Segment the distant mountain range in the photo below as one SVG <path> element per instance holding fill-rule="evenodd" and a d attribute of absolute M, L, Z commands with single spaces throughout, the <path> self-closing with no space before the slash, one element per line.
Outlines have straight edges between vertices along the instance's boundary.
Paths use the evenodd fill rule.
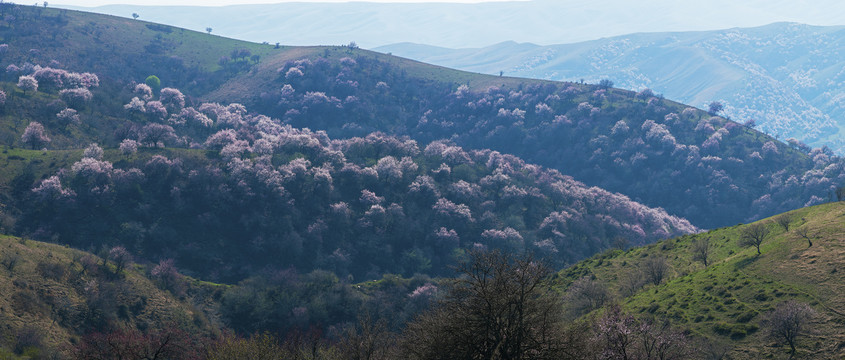
<path fill-rule="evenodd" d="M 634 34 L 573 44 L 544 46 L 506 42 L 489 47 L 472 49 L 453 49 L 405 43 L 381 47 L 375 50 L 439 65 L 483 73 L 554 80 L 597 82 L 601 79 L 611 79 L 617 87 L 637 90 L 648 88 L 669 98 L 704 108 L 712 101 L 721 101 L 725 106 L 725 114 L 738 122 L 754 119 L 761 130 L 782 139 L 795 138 L 815 147 L 828 146 L 839 154 L 845 150 L 840 128 L 845 125 L 845 63 L 841 51 L 845 46 L 845 26 L 821 27 L 790 23 L 777 23 L 761 27 L 700 32 Z"/>
<path fill-rule="evenodd" d="M 281 2 L 277 4 L 265 4 L 211 7 L 117 5 L 77 9 L 127 17 L 137 12 L 141 19 L 201 31 L 211 26 L 214 34 L 257 42 L 280 42 L 287 45 L 344 44 L 354 41 L 365 49 L 400 42 L 410 42 L 455 48 L 488 46 L 506 40 L 547 45 L 576 42 L 646 31 L 687 31 L 759 26 L 779 21 L 786 21 L 824 25 L 842 25 L 843 2 L 835 0 L 814 0 L 811 6 L 804 2 L 779 0 L 752 0 L 744 1 L 716 0 L 694 4 L 664 0 L 641 2 L 618 0 L 534 0 L 521 1 L 484 2 L 473 4 L 447 3 L 383 3 L 365 2 L 329 3 Z"/>

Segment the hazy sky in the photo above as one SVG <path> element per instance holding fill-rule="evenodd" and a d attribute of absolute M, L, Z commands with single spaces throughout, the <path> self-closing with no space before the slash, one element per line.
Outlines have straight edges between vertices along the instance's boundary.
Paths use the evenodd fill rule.
<path fill-rule="evenodd" d="M 78 6 L 93 7 L 106 5 L 121 4 L 154 5 L 179 5 L 202 6 L 217 6 L 232 5 L 255 4 L 270 4 L 286 2 L 351 2 L 348 0 L 54 0 L 48 0 L 48 4 Z M 524 0 L 368 0 L 365 2 L 400 3 L 475 3 L 501 1 L 526 1 Z"/>
<path fill-rule="evenodd" d="M 758 26 L 785 21 L 816 25 L 845 25 L 845 0 L 710 0 L 699 2 L 688 0 L 509 0 L 374 0 L 354 2 L 339 0 L 47 0 L 52 7 L 81 7 L 85 10 L 126 17 L 136 12 L 145 20 L 200 31 L 212 26 L 216 35 L 257 42 L 282 43 L 288 45 L 345 44 L 354 41 L 365 49 L 402 42 L 409 42 L 454 48 L 481 47 L 506 41 L 527 42 L 543 45 L 569 43 L 641 32 L 696 31 Z M 183 5 L 204 6 L 188 11 L 173 11 L 172 7 L 159 5 Z M 257 3 L 284 4 L 279 6 L 246 6 L 218 8 L 222 5 L 244 5 Z M 459 3 L 484 3 L 473 6 Z M 103 6 L 109 4 L 125 6 Z"/>

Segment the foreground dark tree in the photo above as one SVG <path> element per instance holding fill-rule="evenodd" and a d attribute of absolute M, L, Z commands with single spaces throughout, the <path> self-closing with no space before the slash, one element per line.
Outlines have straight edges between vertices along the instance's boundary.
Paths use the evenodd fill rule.
<path fill-rule="evenodd" d="M 387 322 L 383 319 L 375 320 L 368 312 L 359 316 L 357 326 L 348 327 L 343 333 L 342 339 L 340 343 L 340 349 L 342 354 L 342 358 L 352 360 L 379 360 L 392 358 L 389 350 L 393 343 L 393 334 L 387 330 Z"/>
<path fill-rule="evenodd" d="M 647 319 L 637 319 L 630 315 L 623 312 L 619 306 L 611 306 L 601 318 L 595 323 L 595 359 L 687 359 L 694 358 L 694 347 L 686 336 L 666 323 L 661 323 Z"/>
<path fill-rule="evenodd" d="M 81 339 L 73 354 L 73 359 L 96 360 L 157 359 L 186 360 L 201 359 L 202 345 L 197 338 L 182 330 L 173 327 L 168 329 L 143 332 L 133 329 L 121 329 L 108 333 L 94 333 L 86 335 Z"/>
<path fill-rule="evenodd" d="M 277 338 L 267 333 L 262 334 L 256 334 L 248 338 L 244 338 L 229 334 L 225 335 L 215 342 L 208 348 L 205 356 L 207 360 L 251 359 L 254 360 L 274 360 L 282 358 L 283 349 Z"/>
<path fill-rule="evenodd" d="M 759 222 L 747 226 L 740 231 L 740 246 L 746 247 L 751 246 L 755 246 L 758 255 L 761 255 L 760 246 L 764 242 L 770 231 L 767 223 Z"/>
<path fill-rule="evenodd" d="M 420 359 L 556 359 L 564 357 L 565 344 L 562 340 L 563 328 L 560 311 L 561 305 L 548 287 L 547 278 L 550 273 L 548 268 L 535 262 L 529 257 L 517 257 L 496 251 L 472 253 L 469 261 L 459 267 L 460 277 L 452 283 L 447 294 L 438 307 L 422 315 L 407 327 L 402 344 L 403 358 Z"/>
<path fill-rule="evenodd" d="M 769 333 L 772 337 L 789 345 L 791 357 L 795 355 L 797 338 L 806 334 L 809 323 L 816 314 L 814 310 L 807 304 L 793 301 L 788 301 L 777 306 L 777 308 L 770 313 L 768 317 Z"/>

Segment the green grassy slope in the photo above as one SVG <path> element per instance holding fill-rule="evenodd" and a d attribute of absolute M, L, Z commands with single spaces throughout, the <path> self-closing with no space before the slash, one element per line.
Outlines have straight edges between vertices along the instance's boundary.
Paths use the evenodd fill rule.
<path fill-rule="evenodd" d="M 789 212 L 792 219 L 788 233 L 771 219 L 760 220 L 767 223 L 771 231 L 761 247 L 762 254 L 758 256 L 754 247 L 745 248 L 738 245 L 741 231 L 746 225 L 740 225 L 668 240 L 623 252 L 618 250 L 595 256 L 561 272 L 560 279 L 565 285 L 581 277 L 592 275 L 610 289 L 622 294 L 626 277 L 639 272 L 648 256 L 664 256 L 671 266 L 666 280 L 658 286 L 647 285 L 628 298 L 618 295 L 623 306 L 633 313 L 662 318 L 697 335 L 733 346 L 732 356 L 742 359 L 783 358 L 789 349 L 785 346 L 779 347 L 767 336 L 766 314 L 782 302 L 793 300 L 810 304 L 818 315 L 811 325 L 811 334 L 798 342 L 800 358 L 836 358 L 845 352 L 845 274 L 845 228 L 842 221 L 845 216 L 845 203 L 837 202 Z M 701 261 L 693 261 L 691 248 L 694 241 L 709 236 L 712 246 L 712 262 L 706 269 Z M 805 228 L 812 237 L 813 247 L 797 233 Z"/>
<path fill-rule="evenodd" d="M 194 307 L 186 297 L 180 298 L 158 288 L 144 273 L 144 267 L 134 264 L 115 276 L 113 264 L 102 266 L 102 259 L 92 254 L 57 245 L 0 235 L 0 358 L 8 358 L 17 347 L 17 355 L 46 356 L 51 352 L 67 351 L 85 332 L 102 331 L 111 328 L 157 329 L 173 325 L 204 333 L 212 331 L 212 325 L 199 305 Z M 20 333 L 36 334 L 27 341 L 35 344 L 22 344 Z"/>
<path fill-rule="evenodd" d="M 274 49 L 274 46 L 227 39 L 198 32 L 118 17 L 98 15 L 84 12 L 47 8 L 24 7 L 19 8 L 16 19 L 0 26 L 0 42 L 12 44 L 3 56 L 4 62 L 15 63 L 29 62 L 46 64 L 53 60 L 69 70 L 90 71 L 108 79 L 121 81 L 132 80 L 139 81 L 153 73 L 162 78 L 162 86 L 175 86 L 200 91 L 212 87 L 208 82 L 220 81 L 210 74 L 221 69 L 218 61 L 221 56 L 229 56 L 232 50 L 247 49 L 252 54 L 264 58 L 285 48 Z M 107 51 L 111 56 L 95 56 Z"/>

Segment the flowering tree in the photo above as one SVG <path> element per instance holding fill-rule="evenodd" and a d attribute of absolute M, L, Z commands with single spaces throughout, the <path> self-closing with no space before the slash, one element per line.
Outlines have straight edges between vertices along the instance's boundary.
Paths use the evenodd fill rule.
<path fill-rule="evenodd" d="M 84 158 L 92 158 L 97 160 L 101 160 L 103 156 L 104 152 L 102 148 L 97 145 L 96 143 L 92 143 L 84 150 L 83 155 Z"/>
<path fill-rule="evenodd" d="M 32 76 L 39 82 L 39 84 L 45 87 L 53 88 L 57 89 L 63 87 L 63 79 L 68 75 L 67 71 L 59 69 L 55 69 L 50 67 L 44 67 L 34 72 Z"/>
<path fill-rule="evenodd" d="M 175 138 L 176 136 L 173 128 L 169 126 L 155 123 L 151 123 L 143 127 L 140 132 L 139 136 L 141 143 L 147 144 L 151 147 L 157 147 L 160 143 L 162 144 Z"/>
<path fill-rule="evenodd" d="M 33 92 L 37 91 L 38 87 L 38 81 L 32 76 L 25 75 L 20 77 L 18 81 L 17 86 L 26 92 Z"/>
<path fill-rule="evenodd" d="M 59 177 L 55 175 L 43 180 L 38 186 L 32 189 L 32 191 L 41 201 L 52 200 L 71 197 L 76 194 L 72 190 L 66 189 L 63 186 Z"/>
<path fill-rule="evenodd" d="M 161 89 L 159 99 L 171 112 L 180 111 L 185 105 L 185 96 L 177 89 L 170 87 Z"/>
<path fill-rule="evenodd" d="M 117 274 L 121 273 L 132 261 L 132 256 L 125 248 L 121 246 L 117 246 L 110 249 L 108 255 L 109 260 L 111 260 L 115 267 L 114 273 Z"/>
<path fill-rule="evenodd" d="M 130 139 L 124 139 L 120 144 L 119 149 L 120 149 L 122 153 L 127 155 L 136 153 L 138 149 L 138 145 L 139 145 L 137 141 Z"/>
<path fill-rule="evenodd" d="M 86 88 L 76 88 L 74 89 L 65 89 L 60 91 L 60 95 L 63 100 L 71 106 L 76 107 L 81 107 L 90 102 L 94 95 Z"/>
<path fill-rule="evenodd" d="M 52 140 L 47 136 L 45 132 L 45 128 L 40 123 L 36 122 L 31 122 L 26 128 L 22 136 L 22 141 L 33 149 L 41 148 L 42 147 Z"/>
<path fill-rule="evenodd" d="M 148 114 L 153 118 L 157 120 L 162 120 L 166 118 L 168 114 L 166 107 L 159 101 L 150 101 L 145 104 L 144 111 Z"/>
<path fill-rule="evenodd" d="M 153 92 L 151 87 L 149 85 L 142 83 L 140 83 L 135 86 L 133 91 L 135 95 L 139 96 L 142 99 L 146 101 L 151 100 L 153 96 Z"/>
<path fill-rule="evenodd" d="M 56 114 L 57 119 L 67 124 L 72 123 L 79 123 L 80 119 L 77 111 L 71 108 L 67 108 Z"/>

